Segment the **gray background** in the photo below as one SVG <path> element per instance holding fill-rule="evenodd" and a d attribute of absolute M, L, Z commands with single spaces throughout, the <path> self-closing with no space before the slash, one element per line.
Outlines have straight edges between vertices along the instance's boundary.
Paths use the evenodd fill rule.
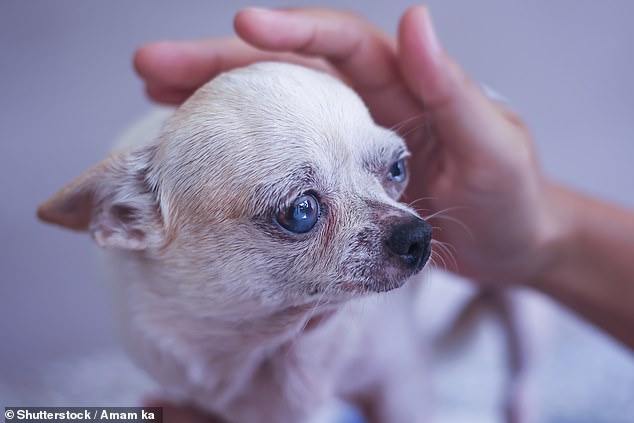
<path fill-rule="evenodd" d="M 189 39 L 232 34 L 232 16 L 239 7 L 255 4 L 272 6 L 312 4 L 300 2 L 237 1 L 233 2 L 195 1 L 161 2 L 147 0 L 130 2 L 34 1 L 25 2 L 0 0 L 0 337 L 0 375 L 21 374 L 43 362 L 107 348 L 117 342 L 105 288 L 100 284 L 94 250 L 88 237 L 39 224 L 34 215 L 37 204 L 86 169 L 104 158 L 114 138 L 135 118 L 152 107 L 132 69 L 131 60 L 135 48 L 145 42 L 161 39 Z M 634 206 L 633 183 L 634 81 L 634 1 L 582 2 L 573 0 L 520 2 L 496 1 L 437 1 L 428 1 L 443 46 L 476 78 L 504 94 L 532 128 L 545 170 L 552 178 L 579 189 L 629 207 Z M 379 2 L 341 0 L 319 2 L 323 6 L 336 6 L 355 11 L 393 34 L 399 17 L 409 2 L 395 0 Z M 610 343 L 597 334 L 595 342 Z"/>

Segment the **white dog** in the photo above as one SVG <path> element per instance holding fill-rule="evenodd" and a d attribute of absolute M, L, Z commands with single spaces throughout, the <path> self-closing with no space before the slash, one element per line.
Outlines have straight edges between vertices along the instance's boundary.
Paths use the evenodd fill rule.
<path fill-rule="evenodd" d="M 132 356 L 178 400 L 191 402 L 236 423 L 305 422 L 333 395 L 358 404 L 371 421 L 415 422 L 424 420 L 422 364 L 408 310 L 410 302 L 405 289 L 385 302 L 370 298 L 371 294 L 393 290 L 422 269 L 430 254 L 431 226 L 407 206 L 396 201 L 405 188 L 407 148 L 400 136 L 375 124 L 358 95 L 328 75 L 289 64 L 262 63 L 221 75 L 200 89 L 167 120 L 157 138 L 115 154 L 61 190 L 39 209 L 41 219 L 73 229 L 89 231 L 99 245 L 109 250 L 126 344 Z"/>
<path fill-rule="evenodd" d="M 191 403 L 235 423 L 306 422 L 319 413 L 320 408 L 335 396 L 356 404 L 370 422 L 421 422 L 427 418 L 424 360 L 413 319 L 412 284 L 401 286 L 423 268 L 431 253 L 431 226 L 409 207 L 397 201 L 407 183 L 407 148 L 400 136 L 375 124 L 357 94 L 330 76 L 298 66 L 278 63 L 262 63 L 222 74 L 204 86 L 168 118 L 155 138 L 138 131 L 127 146 L 64 188 L 38 209 L 41 219 L 76 230 L 89 231 L 98 244 L 107 249 L 126 346 L 137 363 L 161 383 L 172 400 Z"/>

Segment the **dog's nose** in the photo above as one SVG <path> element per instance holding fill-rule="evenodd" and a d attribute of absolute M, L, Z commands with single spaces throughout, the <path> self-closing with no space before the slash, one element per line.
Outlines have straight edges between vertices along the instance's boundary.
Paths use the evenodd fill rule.
<path fill-rule="evenodd" d="M 431 253 L 431 249 L 432 227 L 424 220 L 414 216 L 413 218 L 392 228 L 392 232 L 386 242 L 388 250 L 399 258 L 405 266 L 411 269 L 420 270 L 427 261 Z"/>

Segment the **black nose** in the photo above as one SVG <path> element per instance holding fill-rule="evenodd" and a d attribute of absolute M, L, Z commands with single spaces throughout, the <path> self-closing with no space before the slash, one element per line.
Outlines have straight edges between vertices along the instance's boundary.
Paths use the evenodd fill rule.
<path fill-rule="evenodd" d="M 426 221 L 417 217 L 415 217 L 407 221 L 398 224 L 392 228 L 392 233 L 386 241 L 388 250 L 399 258 L 404 266 L 411 269 L 420 270 L 424 265 L 428 259 L 431 253 L 431 248 L 432 228 Z"/>

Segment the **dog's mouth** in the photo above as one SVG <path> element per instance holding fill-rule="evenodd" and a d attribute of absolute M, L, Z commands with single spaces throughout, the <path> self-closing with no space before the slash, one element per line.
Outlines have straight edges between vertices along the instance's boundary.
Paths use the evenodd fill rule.
<path fill-rule="evenodd" d="M 422 264 L 419 269 L 414 272 L 408 271 L 404 275 L 402 271 L 391 269 L 393 272 L 385 272 L 380 276 L 361 281 L 344 280 L 333 286 L 331 291 L 333 295 L 341 294 L 345 297 L 376 293 L 388 292 L 400 288 L 406 284 L 408 280 L 421 270 L 423 266 Z"/>
<path fill-rule="evenodd" d="M 378 293 L 387 292 L 401 287 L 406 284 L 408 280 L 420 272 L 424 267 L 428 261 L 431 255 L 430 243 L 425 246 L 424 251 L 417 253 L 415 258 L 407 259 L 407 265 L 402 264 L 403 258 L 396 259 L 392 258 L 388 260 L 384 267 L 380 268 L 369 274 L 366 273 L 366 277 L 361 280 L 345 280 L 336 285 L 336 288 L 347 294 L 357 294 Z"/>
<path fill-rule="evenodd" d="M 406 283 L 408 279 L 407 278 L 400 281 L 393 281 L 386 283 L 384 282 L 359 284 L 359 283 L 346 282 L 342 283 L 339 287 L 343 292 L 350 294 L 360 294 L 377 293 L 388 292 L 392 290 L 397 289 L 401 287 Z"/>

